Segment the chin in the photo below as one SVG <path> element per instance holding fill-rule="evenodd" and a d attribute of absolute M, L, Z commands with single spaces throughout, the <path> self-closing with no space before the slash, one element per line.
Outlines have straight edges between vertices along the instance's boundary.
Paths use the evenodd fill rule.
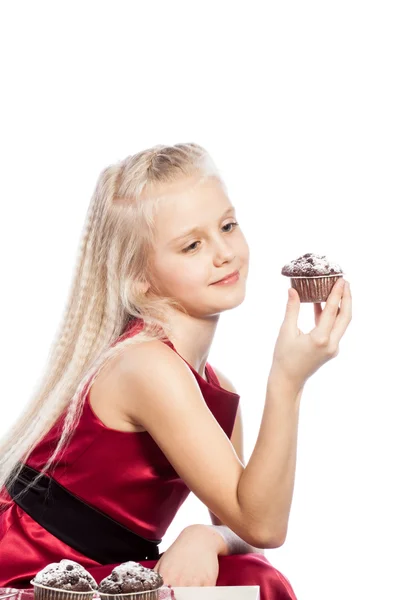
<path fill-rule="evenodd" d="M 220 312 L 223 312 L 227 310 L 230 310 L 239 306 L 244 302 L 245 298 L 245 294 L 243 293 L 241 294 L 236 294 L 236 295 L 229 298 L 229 297 L 224 298 L 219 305 Z"/>

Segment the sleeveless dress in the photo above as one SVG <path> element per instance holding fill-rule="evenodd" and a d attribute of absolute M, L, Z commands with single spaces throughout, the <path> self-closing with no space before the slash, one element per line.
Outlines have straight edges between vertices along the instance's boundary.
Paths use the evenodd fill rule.
<path fill-rule="evenodd" d="M 95 373 L 83 389 L 84 401 L 83 412 L 69 444 L 51 474 L 52 478 L 78 497 L 144 538 L 154 540 L 162 538 L 180 507 L 191 491 L 174 469 L 148 432 L 123 432 L 106 427 L 93 412 L 90 402 L 90 389 Z M 77 561 L 91 573 L 97 581 L 109 575 L 114 565 L 102 565 L 65 544 L 42 527 L 18 506 L 4 489 L 6 509 L 0 513 L 0 587 L 28 588 L 34 575 L 49 563 L 68 558 Z M 219 573 L 217 585 L 260 585 L 261 600 L 297 600 L 287 579 L 260 553 L 219 557 Z M 205 369 L 206 381 L 185 359 L 181 357 L 192 371 L 208 407 L 228 437 L 232 434 L 240 396 L 221 387 L 211 366 L 207 363 Z M 59 437 L 61 424 L 61 417 L 33 450 L 26 464 L 39 471 L 43 468 Z M 131 321 L 124 332 L 113 344 L 139 332 L 143 325 L 141 321 Z M 154 567 L 157 561 L 144 560 L 140 563 L 149 568 Z M 171 342 L 167 340 L 167 344 L 180 356 Z"/>

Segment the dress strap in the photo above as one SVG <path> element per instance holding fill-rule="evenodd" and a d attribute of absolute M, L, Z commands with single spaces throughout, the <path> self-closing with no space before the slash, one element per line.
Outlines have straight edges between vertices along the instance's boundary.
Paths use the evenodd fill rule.
<path fill-rule="evenodd" d="M 206 363 L 205 371 L 206 373 L 208 382 L 213 384 L 219 387 L 221 387 L 218 379 L 214 371 L 209 363 Z"/>

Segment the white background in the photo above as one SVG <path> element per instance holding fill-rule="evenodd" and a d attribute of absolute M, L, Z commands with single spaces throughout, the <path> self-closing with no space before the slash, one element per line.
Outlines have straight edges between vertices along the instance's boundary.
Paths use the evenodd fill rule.
<path fill-rule="evenodd" d="M 353 290 L 353 320 L 342 341 L 339 356 L 322 367 L 306 385 L 301 411 L 296 482 L 288 537 L 284 546 L 265 554 L 290 580 L 300 600 L 400 598 L 397 580 L 400 499 L 398 490 L 399 312 L 398 215 L 400 146 L 399 21 L 396 2 L 377 1 L 295 2 L 110 2 L 3 2 L 0 9 L 1 103 L 1 294 L 2 350 L 0 434 L 24 406 L 42 369 L 66 299 L 84 217 L 97 177 L 104 166 L 154 144 L 193 141 L 205 145 L 220 167 L 252 252 L 246 300 L 240 307 L 223 315 L 208 362 L 224 371 L 242 395 L 247 460 L 256 442 L 274 343 L 284 314 L 289 281 L 279 274 L 283 264 L 308 251 L 324 254 L 342 266 Z M 188 523 L 209 522 L 206 508 L 191 494 L 163 540 L 164 550 Z M 300 327 L 308 331 L 313 325 L 312 305 L 301 306 Z"/>

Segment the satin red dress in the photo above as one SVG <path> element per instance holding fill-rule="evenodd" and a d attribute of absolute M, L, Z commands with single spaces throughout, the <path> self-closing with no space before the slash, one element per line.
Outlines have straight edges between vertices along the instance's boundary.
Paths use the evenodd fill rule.
<path fill-rule="evenodd" d="M 190 491 L 148 432 L 123 432 L 108 428 L 97 418 L 90 405 L 90 389 L 94 375 L 83 391 L 85 398 L 82 416 L 67 448 L 51 474 L 54 479 L 71 492 L 141 536 L 150 539 L 161 539 Z M 26 514 L 4 491 L 7 509 L 0 513 L 0 587 L 29 587 L 29 582 L 38 571 L 51 562 L 57 562 L 64 558 L 75 560 L 87 569 L 98 581 L 109 574 L 114 565 L 102 565 L 78 552 L 55 537 Z M 217 585 L 260 585 L 261 600 L 296 600 L 295 594 L 288 581 L 262 554 L 251 554 L 219 557 L 219 573 Z M 227 436 L 231 438 L 240 396 L 222 388 L 211 366 L 207 362 L 206 369 L 207 380 L 202 377 L 185 361 L 195 376 L 206 403 Z M 59 438 L 62 420 L 60 419 L 35 448 L 26 462 L 31 467 L 41 470 Z M 114 344 L 141 331 L 142 321 L 131 323 Z M 141 561 L 144 566 L 153 568 L 157 561 Z M 165 342 L 177 353 L 171 341 Z"/>

